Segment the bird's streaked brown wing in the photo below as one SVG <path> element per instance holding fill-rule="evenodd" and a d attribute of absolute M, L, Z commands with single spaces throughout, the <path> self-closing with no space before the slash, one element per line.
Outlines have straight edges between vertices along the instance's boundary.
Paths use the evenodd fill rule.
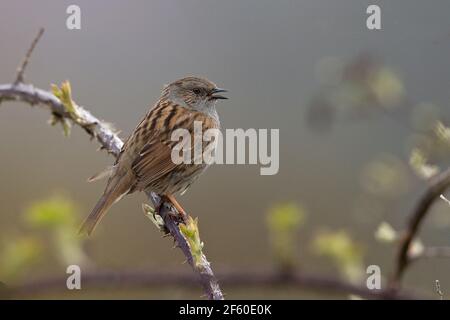
<path fill-rule="evenodd" d="M 141 190 L 152 184 L 157 180 L 177 167 L 178 165 L 173 162 L 171 158 L 171 146 L 162 142 L 156 137 L 148 142 L 139 155 L 132 164 L 132 169 L 137 179 L 136 187 Z"/>
<path fill-rule="evenodd" d="M 135 148 L 135 156 L 132 163 L 132 169 L 137 179 L 136 187 L 141 190 L 145 188 L 166 174 L 175 169 L 178 165 L 173 162 L 171 158 L 171 154 L 172 148 L 175 142 L 170 140 L 173 129 L 179 127 L 179 124 L 183 122 L 188 123 L 191 116 L 187 110 L 175 104 L 165 101 L 160 101 L 148 115 L 146 120 L 140 123 L 133 133 L 134 138 L 130 141 L 146 141 L 140 149 L 138 144 L 130 146 L 130 150 Z"/>
<path fill-rule="evenodd" d="M 160 178 L 173 170 L 180 170 L 185 169 L 186 164 L 177 164 L 172 161 L 171 155 L 173 146 L 179 143 L 176 141 L 172 141 L 171 136 L 173 131 L 180 128 L 188 130 L 192 136 L 194 128 L 194 121 L 198 121 L 202 123 L 203 131 L 212 128 L 217 128 L 218 124 L 211 118 L 200 112 L 194 112 L 185 108 L 172 103 L 160 103 L 148 114 L 148 120 L 143 122 L 138 126 L 133 134 L 134 138 L 130 141 L 136 141 L 143 140 L 146 142 L 143 147 L 136 150 L 132 163 L 132 169 L 137 179 L 136 188 L 140 190 L 144 189 L 153 184 Z M 134 145 L 130 145 L 128 149 L 133 149 Z M 190 149 L 194 146 L 192 140 Z"/>

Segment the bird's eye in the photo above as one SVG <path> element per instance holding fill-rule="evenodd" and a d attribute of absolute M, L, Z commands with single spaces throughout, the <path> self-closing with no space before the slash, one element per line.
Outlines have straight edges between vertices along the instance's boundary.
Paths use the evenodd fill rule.
<path fill-rule="evenodd" d="M 201 90 L 198 88 L 194 88 L 192 91 L 197 95 L 201 93 Z"/>

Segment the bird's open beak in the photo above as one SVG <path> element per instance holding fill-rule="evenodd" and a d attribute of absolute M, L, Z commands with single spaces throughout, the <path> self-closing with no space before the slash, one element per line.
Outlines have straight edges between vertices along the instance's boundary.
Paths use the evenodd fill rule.
<path fill-rule="evenodd" d="M 222 95 L 218 94 L 218 93 L 222 93 L 227 92 L 227 90 L 220 88 L 216 88 L 212 90 L 210 98 L 213 99 L 228 99 L 228 98 Z"/>

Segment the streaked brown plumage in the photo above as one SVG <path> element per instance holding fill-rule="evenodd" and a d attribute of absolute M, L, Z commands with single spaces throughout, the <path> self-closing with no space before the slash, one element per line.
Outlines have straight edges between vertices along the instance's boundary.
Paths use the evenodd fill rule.
<path fill-rule="evenodd" d="M 219 118 L 215 108 L 215 100 L 227 98 L 217 94 L 225 91 L 206 79 L 194 77 L 188 77 L 176 81 L 166 86 L 163 91 L 161 97 L 155 105 L 146 115 L 138 125 L 123 146 L 121 152 L 114 165 L 108 172 L 110 176 L 103 195 L 81 227 L 80 232 L 91 234 L 108 209 L 123 196 L 134 191 L 153 191 L 168 199 L 179 211 L 183 210 L 176 201 L 172 194 L 186 190 L 207 167 L 207 163 L 195 164 L 177 164 L 172 161 L 171 154 L 172 149 L 177 142 L 171 141 L 171 135 L 174 130 L 181 128 L 187 129 L 193 139 L 194 121 L 201 121 L 203 132 L 208 129 L 220 127 Z M 203 149 L 209 144 L 204 142 Z"/>

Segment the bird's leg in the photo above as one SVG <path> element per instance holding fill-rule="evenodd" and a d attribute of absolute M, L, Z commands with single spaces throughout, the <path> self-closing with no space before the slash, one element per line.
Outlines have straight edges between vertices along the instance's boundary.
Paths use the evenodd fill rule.
<path fill-rule="evenodd" d="M 158 208 L 158 213 L 160 209 L 161 209 L 164 202 L 168 202 L 172 204 L 174 208 L 178 211 L 179 214 L 174 217 L 175 218 L 180 222 L 186 222 L 187 220 L 187 215 L 185 211 L 177 201 L 173 195 L 171 194 L 167 194 L 162 196 L 161 197 L 161 202 Z"/>

